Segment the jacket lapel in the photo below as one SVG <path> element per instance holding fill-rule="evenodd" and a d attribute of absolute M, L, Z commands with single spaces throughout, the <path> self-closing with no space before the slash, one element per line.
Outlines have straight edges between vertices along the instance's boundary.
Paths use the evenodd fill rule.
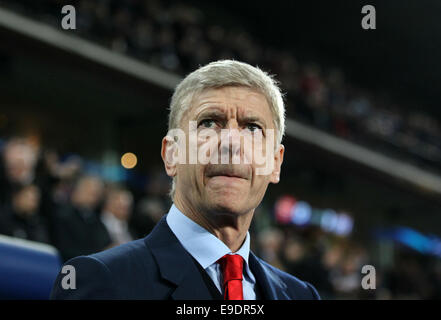
<path fill-rule="evenodd" d="M 164 216 L 150 234 L 145 239 L 146 244 L 150 249 L 158 265 L 161 278 L 168 281 L 172 291 L 171 298 L 175 300 L 203 300 L 212 299 L 212 295 L 204 281 L 198 268 L 189 253 L 185 250 L 169 227 Z M 289 295 L 285 284 L 262 260 L 257 257 L 250 250 L 249 262 L 250 268 L 262 290 L 263 297 L 260 298 L 267 300 L 282 300 L 291 299 Z"/>
<path fill-rule="evenodd" d="M 145 240 L 146 244 L 149 246 L 158 265 L 160 274 L 162 278 L 170 282 L 172 290 L 171 298 L 177 300 L 201 300 L 212 299 L 210 292 L 205 283 L 195 263 L 189 253 L 185 250 L 169 227 L 164 216 L 151 233 Z"/>
<path fill-rule="evenodd" d="M 266 300 L 285 300 L 290 299 L 287 290 L 286 284 L 268 267 L 258 258 L 250 250 L 249 260 L 250 268 L 256 279 L 256 281 L 260 286 L 262 291 L 263 297 L 260 298 Z"/>

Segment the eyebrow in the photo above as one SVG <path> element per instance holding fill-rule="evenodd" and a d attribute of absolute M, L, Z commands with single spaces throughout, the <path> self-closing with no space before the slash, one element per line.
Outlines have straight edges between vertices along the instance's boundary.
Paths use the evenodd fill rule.
<path fill-rule="evenodd" d="M 224 112 L 222 111 L 217 107 L 213 107 L 213 108 L 206 109 L 199 113 L 196 117 L 198 119 L 206 117 L 213 117 L 222 119 L 226 118 L 226 116 Z"/>
<path fill-rule="evenodd" d="M 245 116 L 240 119 L 240 122 L 247 123 L 259 123 L 264 127 L 266 128 L 267 126 L 266 122 L 262 119 L 260 117 L 251 115 L 252 116 Z"/>

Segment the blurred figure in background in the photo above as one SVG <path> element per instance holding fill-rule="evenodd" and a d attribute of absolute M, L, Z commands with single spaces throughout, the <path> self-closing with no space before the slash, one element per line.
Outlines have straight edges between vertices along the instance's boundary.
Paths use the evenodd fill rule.
<path fill-rule="evenodd" d="M 4 204 L 11 198 L 14 188 L 16 188 L 27 185 L 34 182 L 35 174 L 35 168 L 38 158 L 38 148 L 34 147 L 24 139 L 15 137 L 10 139 L 5 145 L 3 149 L 3 157 L 2 157 L 4 169 L 2 171 L 0 180 L 0 202 Z"/>
<path fill-rule="evenodd" d="M 305 251 L 306 249 L 304 245 L 300 240 L 293 237 L 290 237 L 284 241 L 282 252 L 282 260 L 285 266 L 287 272 L 293 275 L 298 274 L 297 270 L 301 262 L 304 258 L 306 253 Z"/>
<path fill-rule="evenodd" d="M 28 185 L 21 187 L 13 192 L 11 202 L 10 204 L 5 204 L 0 210 L 0 234 L 21 238 L 28 240 L 49 243 L 48 231 L 44 219 L 39 215 L 40 197 L 40 191 L 36 185 Z"/>
<path fill-rule="evenodd" d="M 144 237 L 151 232 L 154 227 L 163 216 L 167 209 L 171 205 L 168 195 L 170 184 L 169 177 L 163 173 L 162 168 L 152 168 L 150 181 L 146 184 L 144 195 L 138 200 L 135 211 L 129 222 L 131 230 L 135 231 L 135 237 L 140 238 Z"/>
<path fill-rule="evenodd" d="M 333 284 L 337 294 L 337 298 L 344 299 L 349 299 L 352 297 L 358 297 L 361 289 L 361 282 L 362 278 L 361 269 L 363 265 L 363 259 L 362 255 L 358 252 L 350 248 L 342 258 L 341 262 L 338 267 L 331 275 L 331 281 Z"/>
<path fill-rule="evenodd" d="M 40 154 L 40 157 L 35 169 L 35 182 L 41 190 L 40 212 L 48 224 L 49 234 L 50 240 L 54 239 L 54 233 L 55 227 L 53 223 L 55 219 L 54 217 L 57 211 L 57 203 L 67 203 L 75 181 L 75 177 L 79 177 L 81 168 L 78 163 L 71 161 L 61 161 L 56 150 L 42 146 Z"/>
<path fill-rule="evenodd" d="M 106 194 L 104 205 L 101 216 L 102 221 L 107 230 L 112 241 L 116 246 L 133 240 L 134 238 L 132 233 L 129 229 L 128 221 L 132 213 L 133 197 L 129 190 L 119 187 L 110 187 Z"/>
<path fill-rule="evenodd" d="M 77 155 L 68 155 L 65 159 L 61 160 L 57 152 L 53 150 L 50 150 L 44 153 L 44 162 L 46 170 L 45 176 L 50 176 L 53 181 L 53 185 L 51 189 L 51 197 L 55 203 L 62 204 L 69 202 L 69 196 L 71 193 L 76 180 L 81 176 L 83 168 L 83 160 Z"/>
<path fill-rule="evenodd" d="M 284 243 L 286 243 L 282 251 L 284 255 L 283 260 L 287 267 L 287 271 L 302 279 L 309 282 L 313 282 L 316 288 L 325 299 L 333 298 L 334 290 L 333 286 L 330 280 L 330 276 L 331 268 L 336 265 L 340 255 L 339 248 L 335 248 L 329 251 L 330 247 L 326 243 L 326 234 L 318 228 L 314 227 L 300 231 L 296 234 L 291 235 L 292 238 Z"/>
<path fill-rule="evenodd" d="M 280 258 L 280 253 L 282 245 L 284 239 L 283 232 L 276 228 L 268 228 L 258 235 L 259 246 L 260 250 L 259 254 L 262 258 L 264 260 L 270 264 L 280 269 L 285 270 L 285 267 Z"/>
<path fill-rule="evenodd" d="M 141 199 L 137 207 L 137 211 L 133 218 L 130 222 L 131 227 L 135 230 L 136 238 L 144 237 L 153 230 L 154 226 L 157 224 L 164 214 L 164 210 L 165 206 L 158 198 L 152 198 L 146 197 Z"/>
<path fill-rule="evenodd" d="M 104 187 L 103 183 L 99 178 L 92 176 L 84 176 L 79 179 L 75 185 L 70 199 L 70 203 L 59 206 L 54 219 L 54 244 L 59 249 L 62 256 L 65 260 L 81 255 L 86 255 L 100 251 L 110 246 L 112 242 L 108 232 L 99 217 L 96 210 L 102 199 Z"/>
<path fill-rule="evenodd" d="M 392 294 L 394 299 L 410 300 L 421 299 L 431 299 L 436 298 L 436 290 L 440 289 L 433 286 L 437 284 L 431 273 L 430 266 L 430 260 L 424 256 L 408 250 L 402 250 L 402 252 L 398 252 L 395 257 L 396 260 L 395 267 L 388 273 L 387 278 L 388 286 Z"/>

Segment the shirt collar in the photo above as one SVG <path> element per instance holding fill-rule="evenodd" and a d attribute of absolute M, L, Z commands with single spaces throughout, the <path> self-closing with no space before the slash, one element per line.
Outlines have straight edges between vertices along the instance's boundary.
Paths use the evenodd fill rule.
<path fill-rule="evenodd" d="M 166 218 L 167 223 L 172 231 L 186 250 L 193 256 L 204 269 L 215 263 L 226 254 L 232 254 L 232 252 L 221 240 L 186 216 L 173 204 L 170 209 Z M 242 247 L 234 254 L 240 254 L 246 263 L 246 269 L 248 269 L 248 260 L 250 248 L 250 236 L 248 231 Z"/>

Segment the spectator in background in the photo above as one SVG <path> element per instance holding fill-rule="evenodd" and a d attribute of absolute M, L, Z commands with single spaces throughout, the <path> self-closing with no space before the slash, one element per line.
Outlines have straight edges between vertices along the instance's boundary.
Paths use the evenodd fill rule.
<path fill-rule="evenodd" d="M 29 240 L 48 243 L 49 241 L 48 231 L 44 219 L 39 215 L 40 195 L 40 191 L 36 185 L 27 185 L 20 188 L 12 193 L 11 203 L 3 206 L 0 213 L 0 234 L 21 238 Z"/>
<path fill-rule="evenodd" d="M 79 156 L 75 155 L 71 155 L 67 157 L 64 161 L 59 161 L 57 155 L 49 156 L 53 159 L 47 159 L 47 162 L 52 162 L 50 165 L 58 178 L 58 180 L 52 191 L 52 197 L 55 203 L 63 204 L 69 202 L 69 197 L 71 193 L 76 180 L 81 176 L 83 168 L 83 160 Z"/>
<path fill-rule="evenodd" d="M 306 249 L 303 243 L 293 237 L 291 237 L 284 240 L 282 260 L 287 272 L 293 275 L 298 274 L 297 270 L 297 266 L 300 264 L 306 253 L 305 254 Z"/>
<path fill-rule="evenodd" d="M 258 242 L 260 249 L 260 253 L 259 253 L 263 260 L 280 269 L 285 270 L 285 267 L 280 258 L 280 253 L 282 245 L 284 238 L 283 233 L 280 229 L 274 228 L 268 228 L 258 235 Z"/>
<path fill-rule="evenodd" d="M 103 183 L 99 178 L 92 176 L 83 176 L 78 181 L 74 187 L 69 204 L 60 205 L 54 218 L 54 244 L 59 249 L 62 256 L 65 260 L 81 255 L 85 255 L 97 252 L 109 247 L 112 243 L 110 236 L 100 219 L 96 211 L 98 206 L 101 201 L 103 193 Z"/>
<path fill-rule="evenodd" d="M 387 278 L 388 286 L 392 294 L 394 299 L 410 300 L 419 299 L 431 299 L 435 293 L 434 280 L 430 273 L 430 267 L 427 260 L 423 256 L 409 250 L 403 250 L 395 256 L 395 265 L 396 267 L 387 274 Z"/>
<path fill-rule="evenodd" d="M 135 211 L 129 222 L 131 229 L 135 231 L 136 238 L 140 238 L 144 237 L 151 232 L 154 227 L 162 217 L 170 205 L 170 200 L 168 196 L 168 191 L 170 186 L 169 177 L 163 173 L 161 168 L 152 168 L 150 181 L 145 187 L 145 193 L 143 197 L 138 200 Z"/>
<path fill-rule="evenodd" d="M 11 198 L 13 190 L 16 188 L 27 185 L 34 182 L 35 174 L 35 168 L 38 158 L 38 149 L 30 144 L 25 139 L 19 138 L 11 138 L 5 145 L 3 151 L 3 165 L 4 167 L 0 184 L 0 202 L 4 204 Z"/>
<path fill-rule="evenodd" d="M 108 232 L 113 243 L 119 245 L 133 240 L 133 234 L 129 228 L 128 221 L 130 217 L 133 203 L 133 195 L 127 190 L 120 187 L 111 187 L 107 192 L 105 201 L 101 216 L 101 219 Z"/>
<path fill-rule="evenodd" d="M 338 267 L 331 276 L 331 280 L 339 298 L 346 299 L 352 297 L 358 297 L 361 285 L 361 272 L 362 262 L 361 257 L 355 252 L 349 252 L 342 257 L 342 261 Z"/>
<path fill-rule="evenodd" d="M 164 214 L 165 207 L 163 203 L 157 198 L 150 198 L 146 197 L 146 198 L 140 200 L 138 204 L 136 213 L 133 218 L 130 222 L 130 224 L 136 233 L 136 237 L 139 238 L 144 237 L 151 232 L 156 224 L 157 224 Z"/>
<path fill-rule="evenodd" d="M 285 264 L 287 262 L 288 272 L 295 272 L 295 275 L 306 281 L 313 281 L 315 286 L 322 296 L 328 299 L 333 297 L 334 288 L 330 280 L 330 268 L 336 265 L 339 258 L 339 250 L 332 251 L 328 251 L 328 249 L 323 243 L 325 235 L 319 228 L 312 227 L 308 230 L 305 230 L 302 234 L 302 243 L 296 243 L 296 240 L 290 240 L 295 242 L 293 243 L 287 242 L 287 246 L 283 249 Z"/>

